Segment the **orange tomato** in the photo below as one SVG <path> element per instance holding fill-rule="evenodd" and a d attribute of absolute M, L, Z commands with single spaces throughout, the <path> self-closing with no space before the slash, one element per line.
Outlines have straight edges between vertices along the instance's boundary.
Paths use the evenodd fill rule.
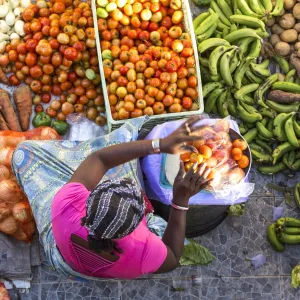
<path fill-rule="evenodd" d="M 201 164 L 204 160 L 203 156 L 200 154 L 197 155 L 198 160 L 198 164 Z"/>
<path fill-rule="evenodd" d="M 190 154 L 191 153 L 187 152 L 185 153 L 184 153 L 180 155 L 180 159 L 184 162 L 189 162 L 190 160 Z"/>
<path fill-rule="evenodd" d="M 239 161 L 242 157 L 243 153 L 241 149 L 239 148 L 233 148 L 231 152 L 231 155 L 234 160 Z"/>
<path fill-rule="evenodd" d="M 190 162 L 194 163 L 198 162 L 198 155 L 195 153 L 191 153 L 190 156 Z"/>
<path fill-rule="evenodd" d="M 206 145 L 202 145 L 204 146 L 200 146 L 199 149 L 200 154 L 202 154 L 203 158 L 207 159 L 211 157 L 212 156 L 212 152 L 211 148 Z"/>
<path fill-rule="evenodd" d="M 200 140 L 193 141 L 193 146 L 198 150 L 200 149 L 198 148 L 202 146 L 205 145 L 205 139 L 198 139 Z"/>
<path fill-rule="evenodd" d="M 216 167 L 217 163 L 217 159 L 215 157 L 211 157 L 207 159 L 206 162 L 207 166 L 211 168 L 212 168 Z"/>
<path fill-rule="evenodd" d="M 193 167 L 194 163 L 191 162 L 187 162 L 185 165 L 185 171 L 187 172 Z"/>
<path fill-rule="evenodd" d="M 236 139 L 233 143 L 233 147 L 236 148 L 240 148 L 238 149 L 245 150 L 247 148 L 247 144 L 246 141 L 245 141 L 241 139 Z"/>
<path fill-rule="evenodd" d="M 238 166 L 243 169 L 249 166 L 249 159 L 246 155 L 242 155 L 241 159 L 238 161 Z"/>

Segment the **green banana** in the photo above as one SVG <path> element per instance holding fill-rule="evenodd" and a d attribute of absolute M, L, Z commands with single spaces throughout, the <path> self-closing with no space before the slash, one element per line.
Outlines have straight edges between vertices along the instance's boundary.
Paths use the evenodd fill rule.
<path fill-rule="evenodd" d="M 287 73 L 285 77 L 285 81 L 290 82 L 292 82 L 293 84 L 294 80 L 294 76 L 296 72 L 296 71 L 297 70 L 293 69 L 291 70 Z"/>
<path fill-rule="evenodd" d="M 220 60 L 220 72 L 221 76 L 225 82 L 228 86 L 233 86 L 233 80 L 230 71 L 230 62 L 234 54 L 235 49 L 233 49 L 223 54 Z"/>
<path fill-rule="evenodd" d="M 288 166 L 292 166 L 294 164 L 295 160 L 295 150 L 293 150 L 289 152 L 288 155 Z"/>
<path fill-rule="evenodd" d="M 252 142 L 249 144 L 251 151 L 252 149 L 257 151 L 260 152 L 264 152 L 264 149 L 255 143 L 253 142 Z"/>
<path fill-rule="evenodd" d="M 279 164 L 271 166 L 262 166 L 258 167 L 258 171 L 263 174 L 267 175 L 271 175 L 276 174 L 280 172 L 286 168 L 285 164 L 282 162 L 279 163 Z"/>
<path fill-rule="evenodd" d="M 209 38 L 214 34 L 217 27 L 217 25 L 215 22 L 211 27 L 202 34 L 197 35 L 196 38 L 198 43 L 202 43 L 201 42 L 208 39 Z"/>
<path fill-rule="evenodd" d="M 264 93 L 268 90 L 273 83 L 277 81 L 278 77 L 278 74 L 273 74 L 264 81 L 259 87 L 255 93 L 254 98 L 257 104 L 258 104 L 263 107 L 268 108 L 266 104 L 264 102 L 263 97 Z"/>
<path fill-rule="evenodd" d="M 212 114 L 217 115 L 218 113 L 218 112 L 217 108 L 216 103 L 215 103 L 211 111 Z"/>
<path fill-rule="evenodd" d="M 256 123 L 258 121 L 262 120 L 262 116 L 258 113 L 252 113 L 252 114 L 245 110 L 241 105 L 239 99 L 237 102 L 237 111 L 241 119 L 245 121 L 245 122 L 252 123 Z"/>
<path fill-rule="evenodd" d="M 253 98 L 248 95 L 244 95 L 243 102 L 249 105 L 254 105 L 255 103 Z"/>
<path fill-rule="evenodd" d="M 266 127 L 268 122 L 268 118 L 263 118 L 260 122 L 262 125 Z"/>
<path fill-rule="evenodd" d="M 259 133 L 264 137 L 267 139 L 272 139 L 273 137 L 273 133 L 268 130 L 261 122 L 257 122 L 256 124 L 256 128 L 257 128 Z"/>
<path fill-rule="evenodd" d="M 210 82 L 206 84 L 202 87 L 202 92 L 203 98 L 207 96 L 210 92 L 218 88 L 221 88 L 222 86 L 223 85 L 219 82 Z"/>
<path fill-rule="evenodd" d="M 262 68 L 267 69 L 269 67 L 270 61 L 269 59 L 266 59 L 260 63 L 259 66 Z"/>
<path fill-rule="evenodd" d="M 269 146 L 267 142 L 259 139 L 256 139 L 256 141 L 257 145 L 264 149 L 268 154 L 271 154 L 273 151 L 271 147 Z"/>
<path fill-rule="evenodd" d="M 230 22 L 225 15 L 218 5 L 215 1 L 212 1 L 210 4 L 211 8 L 217 13 L 220 19 L 223 23 L 229 27 L 231 26 L 231 23 Z"/>
<path fill-rule="evenodd" d="M 251 149 L 251 152 L 253 156 L 255 159 L 255 161 L 259 162 L 270 163 L 272 162 L 272 158 L 271 155 L 263 153 L 260 152 L 253 149 Z"/>
<path fill-rule="evenodd" d="M 243 123 L 242 123 L 238 125 L 240 133 L 243 135 L 247 133 L 248 131 L 248 130 L 244 125 Z"/>
<path fill-rule="evenodd" d="M 268 69 L 262 68 L 257 64 L 251 63 L 250 65 L 251 69 L 254 73 L 255 75 L 263 77 L 267 77 L 270 76 L 270 71 Z"/>
<path fill-rule="evenodd" d="M 289 153 L 285 153 L 282 158 L 282 162 L 288 167 L 290 168 L 288 159 L 289 155 Z"/>
<path fill-rule="evenodd" d="M 217 76 L 219 72 L 218 71 L 218 63 L 221 56 L 226 52 L 234 47 L 234 46 L 219 46 L 213 50 L 210 55 L 208 60 L 209 64 L 209 69 L 211 74 Z"/>
<path fill-rule="evenodd" d="M 290 151 L 296 149 L 288 142 L 286 142 L 281 144 L 275 148 L 272 154 L 273 160 L 273 164 L 276 164 L 277 160 L 283 156 L 286 153 Z"/>
<path fill-rule="evenodd" d="M 295 133 L 298 138 L 300 138 L 300 126 L 296 120 L 295 118 L 293 121 L 293 125 Z"/>
<path fill-rule="evenodd" d="M 221 46 L 221 45 L 226 46 L 230 46 L 229 42 L 223 39 L 219 38 L 210 38 L 202 42 L 198 45 L 198 50 L 201 54 L 202 53 L 206 51 L 211 48 Z"/>
<path fill-rule="evenodd" d="M 227 90 L 218 97 L 216 104 L 218 111 L 222 118 L 227 118 L 225 117 L 229 116 L 228 108 L 228 104 L 227 100 L 228 90 Z"/>
<path fill-rule="evenodd" d="M 261 8 L 261 6 L 259 0 L 248 0 L 248 3 L 250 7 L 253 11 L 259 15 L 263 15 L 265 14 L 265 10 Z"/>
<path fill-rule="evenodd" d="M 279 252 L 283 252 L 285 249 L 284 245 L 278 240 L 276 232 L 276 224 L 272 223 L 274 224 L 269 225 L 268 229 L 267 230 L 267 237 L 270 244 L 275 251 Z"/>
<path fill-rule="evenodd" d="M 228 28 L 230 27 L 226 25 L 220 21 L 220 18 L 217 23 L 217 28 L 221 31 L 225 30 L 224 29 L 224 28 Z"/>
<path fill-rule="evenodd" d="M 254 29 L 248 28 L 242 28 L 228 34 L 224 39 L 228 41 L 230 43 L 234 42 L 236 40 L 240 39 L 244 37 L 251 37 L 255 38 L 260 39 L 259 34 L 258 36 Z"/>
<path fill-rule="evenodd" d="M 228 96 L 227 100 L 228 104 L 228 111 L 231 116 L 238 117 L 235 101 L 233 97 L 231 92 L 228 92 Z"/>
<path fill-rule="evenodd" d="M 230 17 L 233 13 L 230 6 L 227 4 L 225 0 L 217 0 L 217 3 L 219 7 L 226 17 L 228 20 Z"/>
<path fill-rule="evenodd" d="M 287 113 L 297 111 L 299 108 L 300 103 L 294 102 L 296 103 L 288 104 L 283 104 L 275 102 L 270 100 L 266 100 L 266 102 L 267 106 L 279 113 Z"/>
<path fill-rule="evenodd" d="M 273 127 L 273 133 L 277 140 L 282 142 L 286 140 L 287 139 L 284 128 L 284 125 L 286 121 L 291 115 L 290 113 L 279 113 L 274 120 Z"/>
<path fill-rule="evenodd" d="M 251 82 L 250 82 L 246 76 L 244 76 L 241 83 L 242 86 L 247 85 L 253 83 Z"/>
<path fill-rule="evenodd" d="M 260 28 L 258 29 L 255 30 L 255 31 L 260 38 L 267 38 L 269 37 L 269 33 L 268 32 L 263 30 Z"/>
<path fill-rule="evenodd" d="M 254 128 L 250 130 L 244 135 L 243 136 L 245 140 L 246 140 L 248 144 L 252 142 L 256 137 L 258 133 L 257 129 L 255 128 Z"/>
<path fill-rule="evenodd" d="M 224 90 L 224 88 L 216 88 L 210 93 L 205 102 L 204 110 L 206 113 L 210 113 L 211 112 L 213 107 L 215 104 L 217 99 L 221 94 Z"/>
<path fill-rule="evenodd" d="M 240 59 L 243 59 L 243 57 L 248 50 L 249 46 L 255 39 L 252 37 L 246 37 L 239 39 L 235 44 L 239 47 L 239 51 Z"/>
<path fill-rule="evenodd" d="M 254 91 L 256 91 L 259 86 L 259 84 L 254 83 L 252 84 L 246 85 L 242 87 L 235 92 L 234 97 L 239 100 L 243 100 L 244 95 L 248 94 Z"/>
<path fill-rule="evenodd" d="M 245 0 L 237 0 L 237 4 L 238 8 L 242 13 L 243 15 L 256 17 L 259 18 L 260 16 L 251 10 L 251 9 Z"/>
<path fill-rule="evenodd" d="M 299 170 L 300 166 L 300 159 L 299 159 L 295 161 L 290 167 L 293 171 L 295 171 Z"/>
<path fill-rule="evenodd" d="M 240 89 L 241 87 L 242 80 L 246 71 L 247 71 L 251 62 L 251 60 L 245 60 L 241 62 L 234 74 L 234 84 L 235 88 Z"/>
<path fill-rule="evenodd" d="M 263 30 L 265 30 L 265 24 L 260 20 L 255 17 L 253 17 L 245 15 L 231 15 L 230 17 L 230 21 L 241 25 L 245 25 L 250 28 L 260 28 Z"/>
<path fill-rule="evenodd" d="M 300 184 L 298 181 L 294 187 L 294 199 L 296 204 L 299 209 L 300 207 L 300 191 L 299 193 L 300 189 Z"/>
<path fill-rule="evenodd" d="M 256 39 L 251 43 L 251 47 L 248 54 L 248 58 L 255 58 L 259 57 L 261 50 L 262 44 L 260 39 Z"/>
<path fill-rule="evenodd" d="M 210 63 L 209 65 L 209 60 L 208 59 L 203 57 L 199 57 L 200 66 L 201 65 L 205 67 L 209 67 Z"/>
<path fill-rule="evenodd" d="M 222 38 L 224 38 L 229 32 L 230 31 L 229 27 L 225 27 L 222 32 Z"/>
<path fill-rule="evenodd" d="M 296 136 L 293 125 L 294 115 L 293 115 L 289 117 L 285 123 L 284 127 L 288 142 L 293 146 L 295 147 L 299 147 L 299 143 Z"/>
<path fill-rule="evenodd" d="M 284 4 L 284 0 L 276 0 L 276 3 L 274 8 L 272 12 L 271 13 L 272 16 L 277 16 L 282 12 Z"/>
<path fill-rule="evenodd" d="M 276 82 L 272 85 L 272 89 L 281 90 L 287 92 L 296 93 L 300 93 L 300 85 L 291 82 L 279 81 L 277 82 Z"/>
<path fill-rule="evenodd" d="M 276 111 L 272 110 L 268 108 L 267 108 L 264 107 L 260 108 L 258 112 L 263 116 L 266 117 L 272 118 L 272 119 L 276 117 L 277 115 Z"/>
<path fill-rule="evenodd" d="M 288 61 L 284 58 L 279 56 L 276 56 L 276 55 L 272 57 L 280 67 L 284 74 L 287 74 L 289 72 L 290 68 Z"/>
<path fill-rule="evenodd" d="M 219 15 L 216 13 L 210 15 L 196 28 L 195 33 L 197 35 L 203 34 L 205 32 L 210 28 L 211 28 L 212 25 L 216 23 L 219 18 Z"/>
<path fill-rule="evenodd" d="M 247 78 L 252 82 L 250 83 L 255 83 L 259 84 L 262 83 L 263 79 L 259 77 L 252 73 L 250 69 L 244 74 L 248 77 Z"/>
<path fill-rule="evenodd" d="M 299 84 L 300 84 L 300 79 L 297 75 L 294 83 Z"/>
<path fill-rule="evenodd" d="M 237 30 L 238 29 L 236 25 L 237 24 L 231 24 L 230 31 L 231 32 L 233 32 Z"/>
<path fill-rule="evenodd" d="M 193 21 L 193 27 L 195 31 L 198 27 L 206 18 L 210 16 L 210 13 L 208 12 L 203 12 L 203 13 L 196 17 Z"/>
<path fill-rule="evenodd" d="M 267 125 L 267 128 L 268 130 L 273 132 L 273 126 L 274 120 L 272 119 L 271 118 Z"/>
<path fill-rule="evenodd" d="M 214 37 L 217 38 L 222 39 L 222 33 L 217 32 Z"/>
<path fill-rule="evenodd" d="M 252 123 L 244 122 L 245 126 L 249 129 L 248 130 L 252 129 L 256 127 L 255 124 L 256 123 Z"/>
<path fill-rule="evenodd" d="M 265 8 L 267 13 L 270 13 L 271 12 L 273 8 L 271 0 L 262 0 L 262 3 L 264 7 Z"/>
<path fill-rule="evenodd" d="M 208 83 L 212 81 L 211 75 L 210 74 L 209 69 L 203 66 L 200 68 L 201 78 L 203 83 Z"/>
<path fill-rule="evenodd" d="M 249 113 L 252 114 L 259 114 L 255 107 L 251 105 L 246 104 L 244 101 L 240 101 L 241 106 Z M 250 126 L 252 125 L 254 126 L 249 128 L 252 128 L 256 126 L 252 124 L 251 124 L 249 124 Z M 247 123 L 247 127 L 249 127 L 248 125 Z"/>
<path fill-rule="evenodd" d="M 238 65 L 240 62 L 238 55 L 238 51 L 235 51 L 233 56 L 230 62 L 230 70 L 229 70 L 232 75 L 233 73 L 236 69 Z"/>

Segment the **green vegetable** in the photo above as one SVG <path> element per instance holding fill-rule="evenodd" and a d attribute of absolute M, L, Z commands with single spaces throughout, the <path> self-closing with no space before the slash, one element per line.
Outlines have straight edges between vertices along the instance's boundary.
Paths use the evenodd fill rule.
<path fill-rule="evenodd" d="M 108 17 L 108 13 L 104 8 L 98 7 L 100 8 L 97 8 L 96 12 L 98 17 L 101 18 L 105 19 L 106 18 Z"/>
<path fill-rule="evenodd" d="M 236 216 L 240 216 L 244 214 L 245 210 L 245 204 L 239 204 L 235 205 L 231 205 L 228 209 L 227 211 L 228 215 Z"/>
<path fill-rule="evenodd" d="M 297 266 L 296 265 L 292 271 L 291 276 L 291 283 L 292 287 L 296 289 L 297 288 L 300 286 L 300 265 Z"/>
<path fill-rule="evenodd" d="M 34 127 L 49 126 L 51 125 L 51 121 L 52 121 L 50 116 L 44 112 L 38 112 L 33 119 L 32 123 Z"/>
<path fill-rule="evenodd" d="M 113 60 L 112 53 L 111 55 L 111 50 L 106 49 L 102 51 L 102 59 L 104 60 L 106 59 Z"/>
<path fill-rule="evenodd" d="M 54 121 L 52 125 L 52 128 L 54 128 L 58 134 L 63 136 L 64 135 L 67 133 L 70 127 L 70 126 L 67 122 L 63 121 L 60 121 L 56 120 L 58 121 Z"/>
<path fill-rule="evenodd" d="M 96 74 L 94 70 L 92 69 L 87 69 L 85 73 L 87 78 L 90 80 L 92 80 L 96 79 Z"/>
<path fill-rule="evenodd" d="M 184 266 L 185 265 L 203 265 L 211 263 L 215 258 L 209 251 L 208 249 L 202 246 L 194 241 L 190 239 L 189 240 L 189 244 L 184 246 L 181 258 L 180 259 L 180 265 Z"/>
<path fill-rule="evenodd" d="M 193 0 L 194 4 L 199 7 L 206 6 L 208 6 L 210 4 L 212 0 Z"/>

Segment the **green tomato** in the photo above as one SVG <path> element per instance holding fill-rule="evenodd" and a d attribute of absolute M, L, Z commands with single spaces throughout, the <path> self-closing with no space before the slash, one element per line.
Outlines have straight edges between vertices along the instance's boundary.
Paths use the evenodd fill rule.
<path fill-rule="evenodd" d="M 97 8 L 97 16 L 104 19 L 108 17 L 108 12 L 103 8 Z"/>
<path fill-rule="evenodd" d="M 108 4 L 107 5 L 105 8 L 107 12 L 111 12 L 117 9 L 117 7 L 116 3 L 112 2 Z"/>
<path fill-rule="evenodd" d="M 110 50 L 106 49 L 107 50 L 103 50 L 102 53 L 102 59 L 104 60 L 106 59 L 113 60 L 113 58 Z"/>
<path fill-rule="evenodd" d="M 101 7 L 107 7 L 105 6 L 109 3 L 108 0 L 97 0 L 97 4 Z"/>

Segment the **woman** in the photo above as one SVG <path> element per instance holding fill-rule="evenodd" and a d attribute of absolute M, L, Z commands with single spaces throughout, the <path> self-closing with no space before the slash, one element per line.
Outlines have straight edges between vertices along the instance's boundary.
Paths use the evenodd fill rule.
<path fill-rule="evenodd" d="M 206 179 L 210 171 L 204 163 L 195 174 L 192 168 L 186 175 L 182 163 L 173 188 L 173 202 L 168 224 L 162 240 L 148 230 L 144 213 L 145 207 L 143 193 L 131 180 L 125 178 L 112 181 L 100 182 L 105 173 L 110 169 L 116 166 L 146 155 L 160 152 L 173 154 L 182 152 L 183 148 L 190 147 L 186 143 L 200 138 L 189 134 L 193 131 L 189 128 L 199 119 L 192 118 L 166 138 L 152 141 L 146 140 L 111 146 L 95 152 L 86 158 L 74 173 L 70 181 L 57 192 L 52 204 L 52 228 L 55 241 L 62 256 L 68 265 L 76 271 L 88 276 L 111 278 L 135 278 L 148 273 L 161 273 L 173 270 L 178 264 L 183 249 L 186 218 L 189 199 L 210 183 Z"/>

